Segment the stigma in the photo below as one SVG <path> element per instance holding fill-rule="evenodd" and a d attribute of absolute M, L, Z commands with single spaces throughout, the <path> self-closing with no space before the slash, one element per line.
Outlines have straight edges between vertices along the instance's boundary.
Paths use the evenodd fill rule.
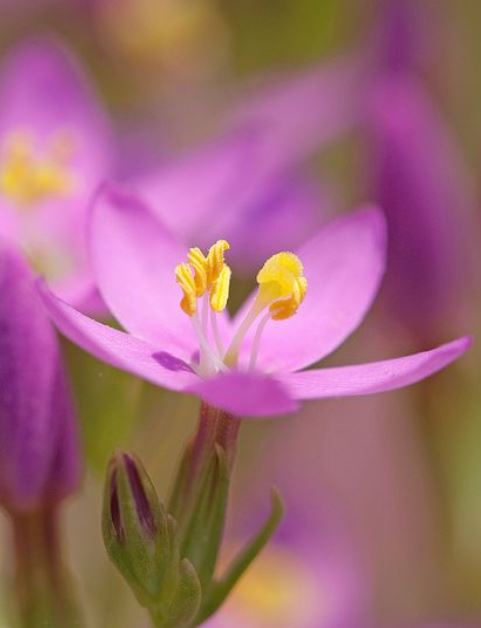
<path fill-rule="evenodd" d="M 290 252 L 281 252 L 268 259 L 257 275 L 257 282 L 260 286 L 257 298 L 261 307 L 268 305 L 272 320 L 281 320 L 289 318 L 295 314 L 305 297 L 307 289 L 307 284 L 302 263 L 296 255 Z"/>
<path fill-rule="evenodd" d="M 52 137 L 45 151 L 41 155 L 36 149 L 33 136 L 26 132 L 15 132 L 7 139 L 0 157 L 0 193 L 20 207 L 31 207 L 36 204 L 49 200 L 66 197 L 73 187 L 73 181 L 69 166 L 72 155 L 72 144 L 69 137 L 64 133 L 58 133 Z"/>
<path fill-rule="evenodd" d="M 197 247 L 189 249 L 186 261 L 175 268 L 175 278 L 182 291 L 180 309 L 191 318 L 199 343 L 199 361 L 190 365 L 203 377 L 238 366 L 240 351 L 243 342 L 252 325 L 257 321 L 257 327 L 252 344 L 248 368 L 253 370 L 257 359 L 262 333 L 268 321 L 281 321 L 289 318 L 296 314 L 304 299 L 307 291 L 307 283 L 302 262 L 296 255 L 290 252 L 280 252 L 270 257 L 257 274 L 258 291 L 246 315 L 240 324 L 229 345 L 225 349 L 218 330 L 217 315 L 227 308 L 231 276 L 231 270 L 225 261 L 225 253 L 231 248 L 227 240 L 219 240 L 210 247 L 206 255 Z"/>

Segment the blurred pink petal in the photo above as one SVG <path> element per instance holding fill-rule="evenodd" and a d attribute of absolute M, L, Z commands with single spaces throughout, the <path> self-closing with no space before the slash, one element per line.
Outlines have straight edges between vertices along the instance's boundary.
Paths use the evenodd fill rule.
<path fill-rule="evenodd" d="M 47 317 L 36 290 L 35 279 L 25 260 L 11 244 L 0 238 L 0 371 L 0 501 L 8 510 L 29 512 L 61 499 L 75 490 L 79 484 L 82 464 L 73 404 L 55 332 Z"/>
<path fill-rule="evenodd" d="M 374 153 L 369 161 L 372 188 L 387 217 L 390 242 L 386 287 L 388 291 L 388 300 L 393 313 L 423 339 L 442 334 L 447 322 L 455 320 L 462 311 L 466 297 L 472 285 L 474 246 L 470 214 L 476 205 L 472 182 L 459 154 L 452 136 L 434 105 L 416 80 L 407 76 L 383 81 L 373 93 L 368 127 L 370 134 L 370 149 Z"/>
<path fill-rule="evenodd" d="M 359 120 L 360 111 L 359 100 L 361 93 L 360 87 L 364 76 L 364 59 L 347 56 L 330 62 L 325 62 L 291 76 L 285 76 L 280 80 L 273 80 L 271 84 L 257 89 L 252 96 L 244 95 L 244 100 L 228 119 L 230 128 L 258 125 L 263 131 L 263 159 L 279 166 L 292 164 L 307 157 L 317 150 L 352 129 Z"/>
<path fill-rule="evenodd" d="M 241 270 L 250 269 L 263 261 L 266 256 L 285 246 L 292 248 L 302 243 L 313 229 L 317 229 L 326 216 L 333 212 L 334 200 L 326 185 L 316 186 L 292 171 L 286 172 L 263 155 L 263 143 L 266 133 L 263 129 L 254 130 L 246 128 L 200 148 L 184 157 L 175 159 L 148 175 L 138 178 L 130 185 L 149 205 L 153 213 L 182 240 L 189 244 L 207 248 L 217 238 L 227 239 L 233 246 L 233 250 L 242 249 L 244 255 L 233 256 L 232 264 Z"/>

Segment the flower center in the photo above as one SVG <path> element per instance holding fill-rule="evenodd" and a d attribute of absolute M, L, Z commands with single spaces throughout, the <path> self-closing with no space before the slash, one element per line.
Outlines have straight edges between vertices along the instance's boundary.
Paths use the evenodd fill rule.
<path fill-rule="evenodd" d="M 266 548 L 239 582 L 224 609 L 225 619 L 232 618 L 237 619 L 240 625 L 246 625 L 255 627 L 313 625 L 312 621 L 326 618 L 329 602 L 323 589 L 321 574 L 317 574 L 311 567 L 301 561 L 291 549 L 274 544 Z"/>
<path fill-rule="evenodd" d="M 0 155 L 0 193 L 19 207 L 28 208 L 47 200 L 65 197 L 71 190 L 73 186 L 73 180 L 69 166 L 72 156 L 73 148 L 71 139 L 65 132 L 59 132 L 52 136 L 46 149 L 40 153 L 36 148 L 34 139 L 30 133 L 22 131 L 18 131 L 11 134 L 5 142 Z"/>
<path fill-rule="evenodd" d="M 255 368 L 262 333 L 269 320 L 279 321 L 287 319 L 295 314 L 305 297 L 307 285 L 302 263 L 297 256 L 290 252 L 280 252 L 269 258 L 257 274 L 258 292 L 252 304 L 226 350 L 223 345 L 219 330 L 217 316 L 227 307 L 231 275 L 231 268 L 225 263 L 224 254 L 231 247 L 226 240 L 219 240 L 211 247 L 206 255 L 197 247 L 190 249 L 187 256 L 188 262 L 179 264 L 175 270 L 175 277 L 184 294 L 179 306 L 191 319 L 199 341 L 200 350 L 198 363 L 191 365 L 201 376 L 209 376 L 220 370 L 226 370 L 237 366 L 241 347 L 247 333 L 254 323 L 260 317 L 253 341 L 249 362 L 249 369 Z M 202 303 L 199 312 L 199 299 Z"/>

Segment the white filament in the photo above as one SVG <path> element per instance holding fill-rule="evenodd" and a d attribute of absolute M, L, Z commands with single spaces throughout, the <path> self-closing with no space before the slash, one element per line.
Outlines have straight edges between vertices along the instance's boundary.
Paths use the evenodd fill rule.
<path fill-rule="evenodd" d="M 252 345 L 248 368 L 250 370 L 254 370 L 257 360 L 260 347 L 260 342 L 262 334 L 267 323 L 270 319 L 271 315 L 269 311 L 264 314 L 257 327 Z"/>

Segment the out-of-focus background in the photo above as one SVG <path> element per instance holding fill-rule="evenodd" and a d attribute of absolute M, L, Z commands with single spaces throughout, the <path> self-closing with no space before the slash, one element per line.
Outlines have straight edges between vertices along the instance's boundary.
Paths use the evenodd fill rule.
<path fill-rule="evenodd" d="M 480 196 L 481 5 L 474 0 L 363 0 L 0 0 L 0 53 L 5 59 L 14 45 L 31 37 L 55 36 L 85 67 L 113 124 L 118 177 L 137 174 L 220 134 L 231 113 L 263 91 L 299 72 L 321 72 L 340 63 L 351 64 L 357 82 L 356 123 L 344 133 L 323 129 L 327 140 L 295 167 L 328 194 L 320 193 L 317 219 L 347 211 L 361 201 L 379 201 L 388 216 L 390 239 L 389 266 L 381 293 L 363 326 L 326 363 L 349 364 L 422 350 L 466 333 L 477 334 L 481 305 L 477 288 Z M 298 415 L 244 423 L 241 433 L 225 553 L 248 536 L 268 512 L 270 485 L 279 485 L 287 503 L 287 516 L 278 536 L 230 600 L 217 625 L 265 628 L 379 627 L 481 624 L 481 355 L 477 344 L 463 360 L 427 381 L 396 393 L 306 404 Z M 137 452 L 165 496 L 183 445 L 194 428 L 198 407 L 197 400 L 160 390 L 98 362 L 67 342 L 63 342 L 74 384 L 88 465 L 81 493 L 67 502 L 67 548 L 91 628 L 129 628 L 147 626 L 147 619 L 104 552 L 100 532 L 102 483 L 107 459 L 117 447 Z M 255 271 L 233 284 L 236 303 L 254 283 Z M 329 80 L 316 94 L 320 112 L 333 97 Z M 287 112 L 291 128 L 302 127 L 304 108 L 296 106 Z M 2 563 L 10 551 L 6 541 L 0 548 Z"/>

